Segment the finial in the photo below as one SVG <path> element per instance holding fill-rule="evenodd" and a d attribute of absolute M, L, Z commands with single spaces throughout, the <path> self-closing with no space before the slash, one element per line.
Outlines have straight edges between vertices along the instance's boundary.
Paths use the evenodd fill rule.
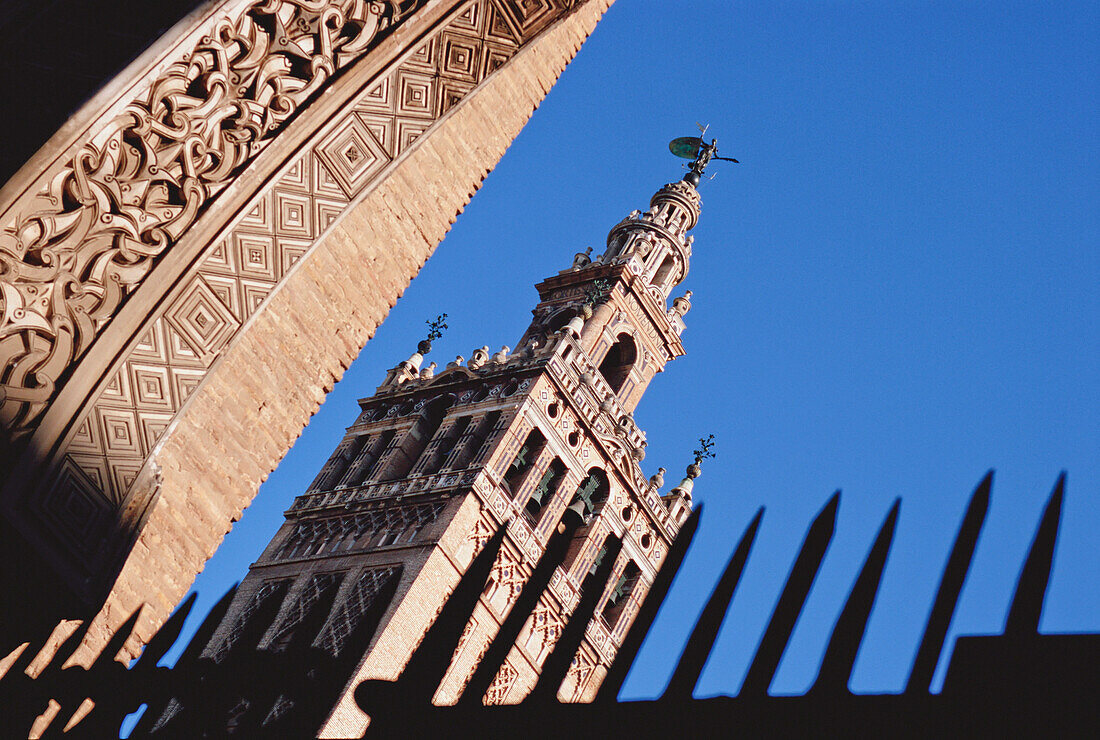
<path fill-rule="evenodd" d="M 444 313 L 437 316 L 435 320 L 426 320 L 425 322 L 429 327 L 429 331 L 425 340 L 418 343 L 418 352 L 423 355 L 431 351 L 433 341 L 440 339 L 443 335 L 443 331 L 448 328 L 446 321 L 448 314 Z"/>
<path fill-rule="evenodd" d="M 435 362 L 431 362 L 428 367 L 420 370 L 419 377 L 424 380 L 430 379 L 434 377 L 434 371 L 437 366 Z"/>
<path fill-rule="evenodd" d="M 664 476 L 666 469 L 662 467 L 659 467 L 657 472 L 649 479 L 650 486 L 655 490 L 660 488 L 664 483 Z"/>
<path fill-rule="evenodd" d="M 693 465 L 689 467 L 688 473 L 690 477 L 695 478 L 701 473 L 700 466 L 703 460 L 708 459 L 716 458 L 716 454 L 712 450 L 715 444 L 713 434 L 709 434 L 707 437 L 699 439 L 700 447 L 693 451 L 695 461 Z M 694 468 L 699 472 L 691 473 L 691 468 Z"/>
<path fill-rule="evenodd" d="M 693 451 L 694 462 L 686 468 L 686 476 L 682 481 L 673 491 L 678 491 L 690 501 L 693 481 L 701 475 L 701 463 L 707 458 L 716 458 L 716 454 L 712 450 L 715 444 L 713 434 L 709 434 L 706 438 L 699 438 L 700 447 Z"/>
<path fill-rule="evenodd" d="M 701 133 L 699 137 L 680 137 L 671 141 L 669 145 L 670 151 L 675 155 L 682 158 L 692 160 L 689 170 L 682 179 L 694 187 L 698 187 L 705 169 L 712 159 L 716 159 L 736 163 L 740 163 L 736 159 L 717 156 L 717 139 L 712 139 L 709 145 L 702 138 L 709 127 L 697 123 Z"/>
<path fill-rule="evenodd" d="M 591 257 L 592 247 L 588 246 L 584 252 L 579 252 L 575 254 L 572 266 L 573 271 L 581 269 L 589 265 L 592 261 Z"/>
<path fill-rule="evenodd" d="M 503 345 L 499 351 L 493 355 L 492 362 L 496 364 L 506 364 L 510 350 L 510 349 L 507 345 Z"/>
<path fill-rule="evenodd" d="M 468 367 L 471 369 L 477 369 L 486 363 L 489 359 L 488 346 L 487 345 L 474 350 L 468 363 Z"/>
<path fill-rule="evenodd" d="M 688 290 L 684 295 L 678 297 L 673 300 L 673 305 L 669 312 L 670 314 L 678 316 L 682 318 L 691 309 L 692 305 L 691 303 L 692 291 Z"/>

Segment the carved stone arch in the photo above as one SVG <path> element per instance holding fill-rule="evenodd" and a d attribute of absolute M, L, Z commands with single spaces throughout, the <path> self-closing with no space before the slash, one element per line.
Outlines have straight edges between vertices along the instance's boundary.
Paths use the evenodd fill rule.
<path fill-rule="evenodd" d="M 373 331 L 601 16 L 611 0 L 468 0 L 296 3 L 286 0 L 224 0 L 210 3 L 180 23 L 93 99 L 0 192 L 0 467 L 8 471 L 0 497 L 5 547 L 40 566 L 7 589 L 59 617 L 110 602 L 89 632 L 88 645 L 98 644 L 138 603 L 149 602 L 136 631 L 144 639 L 163 618 Z M 260 77 L 256 65 L 271 57 L 286 57 L 278 80 Z M 171 95 L 181 84 L 195 100 Z"/>

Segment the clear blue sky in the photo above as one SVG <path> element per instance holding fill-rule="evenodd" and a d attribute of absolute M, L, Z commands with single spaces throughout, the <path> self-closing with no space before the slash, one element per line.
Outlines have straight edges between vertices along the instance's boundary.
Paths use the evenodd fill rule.
<path fill-rule="evenodd" d="M 719 459 L 707 463 L 694 491 L 707 510 L 699 536 L 622 696 L 645 697 L 660 693 L 706 595 L 756 507 L 768 507 L 754 552 L 696 695 L 736 694 L 807 525 L 835 488 L 843 489 L 837 532 L 771 691 L 796 694 L 809 687 L 844 597 L 893 498 L 903 498 L 897 535 L 851 686 L 861 692 L 899 691 L 905 682 L 943 565 L 970 492 L 988 468 L 996 468 L 992 503 L 951 634 L 1000 632 L 1021 562 L 1058 471 L 1069 470 L 1060 539 L 1042 623 L 1045 632 L 1100 631 L 1100 186 L 1097 127 L 1100 23 L 1097 3 L 618 1 L 280 467 L 197 581 L 200 614 L 244 573 L 356 415 L 355 398 L 370 395 L 388 368 L 411 353 L 428 317 L 447 311 L 451 328 L 431 356 L 442 363 L 482 345 L 516 344 L 537 299 L 532 284 L 568 265 L 575 250 L 602 246 L 608 228 L 681 172 L 666 143 L 708 121 L 724 155 L 742 159 L 706 184 L 688 288 L 695 292 L 684 341 L 688 353 L 656 378 L 636 414 L 650 441 L 643 471 L 666 466 L 670 485 L 679 477 L 700 434 L 715 433 Z"/>

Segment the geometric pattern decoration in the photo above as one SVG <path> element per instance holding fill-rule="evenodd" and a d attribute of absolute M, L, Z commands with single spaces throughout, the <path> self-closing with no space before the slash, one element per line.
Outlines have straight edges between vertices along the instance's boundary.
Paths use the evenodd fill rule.
<path fill-rule="evenodd" d="M 500 705 L 504 703 L 508 693 L 519 674 L 506 660 L 500 668 L 484 697 L 483 701 L 484 705 L 489 706 Z"/>
<path fill-rule="evenodd" d="M 233 630 L 227 633 L 223 641 L 211 655 L 215 662 L 221 662 L 232 650 L 235 645 L 244 634 L 244 627 L 256 613 L 269 599 L 277 598 L 280 602 L 288 590 L 292 579 L 281 579 L 263 583 L 253 595 L 237 619 Z"/>
<path fill-rule="evenodd" d="M 362 91 L 330 134 L 289 163 L 241 209 L 241 215 L 205 249 L 183 292 L 157 311 L 147 331 L 130 347 L 115 380 L 90 401 L 62 445 L 59 466 L 78 469 L 96 483 L 86 489 L 119 507 L 127 500 L 127 491 L 159 437 L 227 345 L 293 266 L 371 183 L 444 113 L 514 55 L 523 43 L 563 13 L 574 0 L 474 0 L 442 28 L 429 36 L 401 62 Z M 66 518 L 63 512 L 51 511 L 50 518 Z"/>
<path fill-rule="evenodd" d="M 301 593 L 280 625 L 270 643 L 273 649 L 277 651 L 285 650 L 298 627 L 310 616 L 315 606 L 323 607 L 329 596 L 334 595 L 343 578 L 344 573 L 322 573 L 310 577 Z"/>
<path fill-rule="evenodd" d="M 386 585 L 399 571 L 398 567 L 368 568 L 360 576 L 346 599 L 342 602 L 324 628 L 316 643 L 335 657 L 339 655 L 348 638 L 354 631 L 373 604 L 376 597 Z"/>
<path fill-rule="evenodd" d="M 224 3 L 204 34 L 177 46 L 131 94 L 117 101 L 114 115 L 89 132 L 70 158 L 46 169 L 0 223 L 0 374 L 0 417 L 13 437 L 28 435 L 64 381 L 64 372 L 82 356 L 124 303 L 207 207 L 283 129 L 288 120 L 314 100 L 335 74 L 360 58 L 424 4 L 424 0 L 316 0 L 259 0 Z"/>

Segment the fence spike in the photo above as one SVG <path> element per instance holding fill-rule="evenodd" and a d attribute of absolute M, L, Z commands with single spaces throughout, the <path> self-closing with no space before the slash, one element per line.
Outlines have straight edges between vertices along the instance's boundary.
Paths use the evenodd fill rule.
<path fill-rule="evenodd" d="M 840 494 L 838 490 L 815 519 L 808 531 L 799 554 L 791 570 L 776 607 L 747 674 L 739 696 L 766 695 L 802 608 L 814 581 L 834 532 Z"/>
<path fill-rule="evenodd" d="M 988 509 L 993 473 L 990 469 L 975 490 L 958 533 L 945 569 L 907 685 L 906 693 L 928 691 L 943 647 L 946 636 L 976 545 Z"/>
<path fill-rule="evenodd" d="M 1041 521 L 1018 579 L 1014 597 L 1007 620 L 1005 634 L 1020 637 L 1037 634 L 1056 545 L 1066 475 L 1064 470 L 1058 478 L 1044 511 Z"/>
<path fill-rule="evenodd" d="M 765 508 L 761 507 L 743 533 L 737 546 L 693 630 L 663 696 L 675 700 L 690 699 L 711 650 L 743 572 L 762 519 Z"/>
<path fill-rule="evenodd" d="M 895 531 L 901 501 L 899 497 L 894 502 L 879 531 L 834 628 L 817 678 L 811 691 L 842 692 L 846 690 L 857 655 L 865 633 L 867 622 L 874 604 Z"/>
<path fill-rule="evenodd" d="M 539 703 L 549 704 L 557 701 L 557 693 L 567 674 L 570 665 L 583 639 L 589 622 L 592 618 L 599 600 L 603 593 L 615 562 L 622 548 L 622 540 L 610 534 L 606 541 L 606 554 L 595 572 L 586 577 L 581 588 L 581 596 L 553 650 L 544 662 L 537 683 L 523 703 L 529 705 Z"/>
<path fill-rule="evenodd" d="M 614 703 L 638 652 L 671 586 L 697 530 L 703 508 L 700 502 L 684 522 L 664 559 L 654 580 L 598 691 L 595 703 Z"/>

